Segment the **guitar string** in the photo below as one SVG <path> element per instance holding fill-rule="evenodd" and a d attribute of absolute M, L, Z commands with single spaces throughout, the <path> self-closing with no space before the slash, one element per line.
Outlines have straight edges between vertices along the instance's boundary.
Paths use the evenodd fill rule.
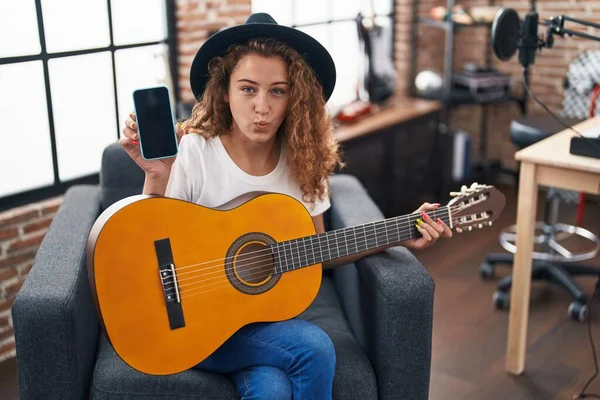
<path fill-rule="evenodd" d="M 222 262 L 215 266 L 200 268 L 193 272 L 189 272 L 181 274 L 177 272 L 177 283 L 193 281 L 195 283 L 212 280 L 219 277 L 207 278 L 202 278 L 211 275 L 220 274 L 224 265 Z M 410 222 L 408 225 L 388 227 L 385 231 L 379 231 L 376 229 L 367 233 L 361 238 L 354 236 L 343 236 L 346 243 L 345 247 L 349 249 L 348 240 L 355 242 L 358 249 L 359 245 L 369 244 L 367 243 L 374 238 L 395 235 L 406 229 L 407 226 L 411 226 Z M 258 253 L 262 253 L 261 255 L 242 259 L 236 267 L 248 267 L 255 264 L 264 262 L 266 260 L 272 260 L 272 256 L 278 256 L 281 262 L 287 262 L 288 255 L 284 246 L 282 252 L 274 253 L 270 247 L 268 250 L 261 250 L 246 254 Z M 311 248 L 302 250 L 299 245 L 295 254 L 290 254 L 293 263 L 297 256 L 299 261 L 302 258 L 306 259 L 310 253 L 317 254 L 314 245 L 318 243 L 311 240 L 309 244 Z M 172 279 L 172 275 L 166 277 L 160 276 L 164 283 L 172 283 L 173 281 L 167 281 L 167 279 Z M 322 247 L 327 246 L 327 250 L 331 255 L 330 240 Z M 341 243 L 339 234 L 334 240 L 335 243 Z M 217 269 L 216 271 L 199 274 L 197 272 L 204 272 L 211 269 Z M 181 276 L 186 275 L 193 274 L 197 274 L 187 278 L 180 279 Z M 257 267 L 253 267 L 247 270 L 249 271 L 256 268 L 261 268 L 265 266 L 262 264 Z M 190 286 L 189 282 L 178 287 Z M 325 253 L 320 245 L 322 255 Z M 341 245 L 340 248 L 345 246 Z"/>
<path fill-rule="evenodd" d="M 220 268 L 225 261 L 229 261 L 229 259 L 233 259 L 238 256 L 230 256 L 224 258 L 211 260 L 200 263 L 177 267 L 178 276 L 181 276 L 201 270 L 207 270 L 213 268 Z M 386 226 L 394 223 L 387 220 L 383 220 L 389 222 L 371 222 L 356 226 L 342 229 L 343 230 L 354 228 L 353 231 L 370 224 L 373 225 L 365 229 L 387 229 Z M 414 216 L 420 216 L 420 214 L 412 214 L 409 216 L 397 217 L 400 218 L 408 217 L 408 221 L 402 221 L 398 220 L 395 225 L 404 224 L 403 227 L 406 227 L 412 224 L 411 217 Z M 247 255 L 261 253 L 272 253 L 271 247 L 263 249 L 251 252 L 245 254 Z M 213 265 L 197 268 L 193 271 L 180 273 L 180 271 L 186 270 L 190 268 L 212 263 Z M 313 237 L 322 235 L 323 236 L 317 240 L 320 240 L 327 235 L 331 235 L 338 230 L 334 231 L 330 231 L 325 233 L 311 236 Z M 446 217 L 448 210 L 440 210 L 441 215 L 435 215 L 434 218 L 440 217 L 441 218 Z M 276 243 L 278 244 L 286 242 L 291 242 L 295 240 L 305 240 L 300 238 Z M 311 243 L 313 240 L 311 237 Z"/>
<path fill-rule="evenodd" d="M 368 240 L 383 234 L 389 234 L 390 230 L 395 229 L 394 233 L 413 225 L 410 219 L 408 222 L 402 222 L 400 227 L 399 220 L 395 225 L 390 227 L 386 226 L 378 227 L 377 226 L 367 227 L 362 233 Z M 179 271 L 190 268 L 190 266 L 182 267 L 176 267 L 178 281 L 180 282 L 195 278 L 202 276 L 206 276 L 214 273 L 207 273 L 188 278 L 178 279 L 182 276 L 204 272 L 213 269 L 221 269 L 224 263 L 220 262 L 214 265 L 197 268 L 192 271 L 181 273 Z M 247 263 L 249 261 L 266 255 L 270 256 L 274 254 L 273 247 L 268 248 L 246 253 L 245 252 L 243 261 Z M 322 244 L 321 238 L 315 239 L 311 238 L 303 245 L 309 244 L 311 247 L 317 243 Z M 194 266 L 218 261 L 232 259 L 240 256 L 231 256 L 218 260 L 213 260 L 198 264 L 192 265 Z M 340 235 L 332 235 L 334 243 L 339 241 Z M 356 232 L 354 229 L 351 233 L 355 236 L 350 238 L 356 240 Z M 325 240 L 327 246 L 329 246 L 331 241 L 329 239 Z M 287 253 L 284 245 L 283 249 L 284 257 Z M 275 245 L 278 245 L 286 242 L 279 242 Z M 162 280 L 171 278 L 170 275 Z M 349 237 L 344 234 L 345 240 Z M 293 244 L 297 246 L 299 251 L 299 244 Z M 254 255 L 254 257 L 246 257 L 249 255 Z M 440 218 L 445 216 L 441 214 Z M 250 265 L 251 263 L 244 265 Z"/>
<path fill-rule="evenodd" d="M 210 263 L 218 262 L 227 260 L 229 258 L 235 258 L 235 256 L 231 256 L 223 258 L 211 260 L 200 263 L 177 267 L 177 271 L 180 271 L 194 267 Z M 345 231 L 346 229 L 363 227 L 370 224 L 374 227 L 377 225 L 381 225 L 380 227 L 385 227 L 386 223 L 387 224 L 393 223 L 388 220 L 382 220 L 384 221 L 370 222 L 352 227 L 344 228 L 340 229 Z M 406 216 L 396 217 L 400 220 L 404 218 L 408 218 L 408 224 L 410 224 L 410 218 L 417 216 L 420 216 L 420 214 L 416 213 Z M 246 254 L 251 254 L 261 252 L 270 251 L 270 249 L 263 249 Z M 336 231 L 330 231 L 322 234 L 314 235 L 315 236 L 331 234 Z M 439 211 L 445 213 L 450 211 L 445 208 Z M 294 240 L 302 240 L 302 237 L 297 239 L 292 239 L 285 242 L 290 242 Z M 434 218 L 439 216 L 437 214 Z M 401 222 L 405 224 L 405 221 Z M 210 268 L 209 266 L 204 268 Z M 221 264 L 216 265 L 220 266 Z M 438 211 L 436 210 L 434 213 Z M 455 210 L 451 210 L 454 212 Z"/>
<path fill-rule="evenodd" d="M 188 289 L 180 291 L 179 295 L 182 300 L 198 294 L 209 292 L 213 290 L 227 288 L 232 286 L 226 275 L 225 278 L 207 285 L 203 285 Z M 284 271 L 280 273 L 274 274 L 271 272 L 261 275 L 260 276 L 261 271 L 259 270 L 252 275 L 259 274 L 250 279 L 259 279 L 263 280 L 268 277 L 272 275 L 277 275 L 290 271 Z M 404 240 L 410 238 L 411 236 L 406 238 L 400 240 Z M 264 263 L 263 268 L 265 265 L 269 265 Z M 256 270 L 260 268 L 254 268 Z M 208 290 L 203 290 L 208 288 Z"/>
<path fill-rule="evenodd" d="M 279 251 L 278 245 L 284 244 L 283 250 L 285 253 L 285 245 L 288 241 L 274 243 L 276 245 L 263 249 L 243 254 L 244 256 L 262 253 L 253 257 L 244 257 L 244 262 L 260 257 L 266 254 L 271 255 L 274 253 L 272 249 L 276 248 Z M 178 278 L 185 275 L 194 274 L 200 271 L 206 271 L 210 269 L 219 268 L 224 264 L 222 263 L 218 263 L 215 265 L 195 269 L 192 271 L 180 273 L 179 271 L 190 268 L 188 267 L 176 267 Z M 382 228 L 386 231 L 393 228 L 372 226 L 364 229 L 360 234 L 362 236 L 372 235 L 374 232 L 375 236 L 379 235 Z M 317 238 L 316 236 L 311 237 L 303 244 L 312 246 L 317 243 L 323 242 L 324 234 L 321 238 Z M 397 222 L 397 227 L 392 227 L 395 229 L 405 229 L 413 224 L 409 220 L 408 224 L 402 222 L 402 226 L 401 228 Z M 332 231 L 328 232 L 335 242 L 337 242 L 341 236 L 339 234 L 331 235 Z M 352 233 L 355 240 L 356 236 L 356 230 L 354 229 L 349 233 Z M 221 259 L 226 260 L 229 258 L 235 258 L 240 256 L 232 256 Z M 328 247 L 330 243 L 329 237 L 325 242 Z M 182 279 L 177 279 L 181 282 L 191 278 L 186 278 Z M 440 218 L 447 217 L 444 215 L 439 215 Z M 367 236 L 370 240 L 373 236 Z M 293 244 L 295 245 L 299 247 L 299 244 Z M 212 260 L 216 262 L 221 260 Z M 210 264 L 211 261 L 205 262 Z M 204 275 L 209 275 L 209 273 Z"/>
<path fill-rule="evenodd" d="M 221 278 L 220 281 L 212 282 L 211 284 L 207 285 L 198 286 L 193 288 L 189 288 L 185 290 L 180 291 L 181 296 L 185 293 L 199 289 L 204 288 L 218 284 L 222 282 L 229 281 L 225 276 L 224 280 L 221 275 L 215 277 L 207 279 L 196 279 L 194 283 L 190 283 L 180 286 L 180 288 L 184 286 L 188 287 L 209 281 Z M 264 263 L 256 267 L 250 268 L 246 272 L 254 270 L 255 272 L 250 274 L 250 276 L 255 275 L 260 272 L 263 267 L 272 265 L 272 258 L 270 253 L 268 258 L 269 262 L 268 263 Z M 308 263 L 308 257 L 307 259 L 308 252 L 301 253 L 303 254 L 298 253 L 298 260 L 300 261 L 303 255 Z M 412 237 L 412 233 L 408 232 L 408 237 L 401 236 L 398 241 L 402 241 Z M 247 264 L 244 265 L 246 266 L 258 263 L 257 262 L 261 262 L 266 260 L 262 260 Z M 368 242 L 366 240 L 362 240 L 361 238 L 360 243 L 361 245 Z M 269 274 L 264 275 L 265 279 L 268 276 L 272 275 L 272 272 L 267 273 Z M 387 245 L 394 242 L 388 242 L 382 245 Z M 394 231 L 400 231 L 400 229 L 393 228 Z M 350 247 L 346 242 L 346 250 Z M 357 245 L 358 250 L 358 241 L 354 241 Z M 321 248 L 321 256 L 324 253 Z M 284 271 L 282 266 L 282 273 L 288 271 Z M 337 258 L 339 258 L 339 249 Z M 311 265 L 310 263 L 305 266 Z M 172 288 L 171 291 L 176 289 Z M 389 237 L 389 231 L 387 235 Z M 281 258 L 280 261 L 284 261 Z M 344 247 L 343 245 L 339 248 Z M 186 280 L 191 280 L 190 278 Z"/>
<path fill-rule="evenodd" d="M 205 285 L 185 290 L 186 291 L 180 291 L 180 299 L 182 300 L 190 298 L 190 297 L 206 293 L 214 290 L 227 288 L 231 288 L 232 286 L 229 280 L 226 276 L 225 278 L 217 282 L 214 282 L 208 285 Z M 266 278 L 274 274 L 268 273 L 261 276 L 257 276 L 257 279 L 261 279 Z M 211 286 L 215 287 L 203 290 Z M 410 237 L 400 240 L 405 240 L 411 237 Z M 288 272 L 287 270 L 282 272 Z M 216 286 L 213 285 L 220 285 Z"/>
<path fill-rule="evenodd" d="M 221 281 L 214 282 L 208 285 L 204 285 L 188 289 L 180 292 L 180 298 L 182 299 L 212 291 L 218 289 L 230 288 L 231 284 L 226 276 L 225 278 L 220 280 Z M 272 273 L 268 273 L 263 275 L 258 275 L 258 279 L 266 278 L 272 275 Z M 411 237 L 409 233 L 409 237 L 404 238 L 400 238 L 400 241 L 405 240 Z M 203 290 L 213 285 L 213 287 L 206 290 Z M 283 271 L 280 273 L 288 272 L 289 271 Z M 214 286 L 219 284 L 220 286 Z"/>

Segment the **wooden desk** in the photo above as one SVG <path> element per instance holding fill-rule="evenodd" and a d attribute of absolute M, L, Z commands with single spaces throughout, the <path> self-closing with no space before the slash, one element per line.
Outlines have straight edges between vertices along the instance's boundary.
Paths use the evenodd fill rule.
<path fill-rule="evenodd" d="M 440 102 L 407 98 L 393 98 L 378 110 L 354 123 L 339 125 L 334 132 L 336 138 L 341 145 L 342 158 L 346 166 L 337 172 L 353 175 L 361 182 L 385 216 L 389 217 L 403 214 L 413 210 L 425 201 L 431 201 L 440 185 L 442 164 L 436 154 L 440 137 L 438 130 Z M 431 168 L 439 164 L 440 168 Z"/>
<path fill-rule="evenodd" d="M 526 148 L 516 153 L 516 159 L 521 162 L 517 212 L 517 229 L 516 250 L 513 267 L 513 282 L 511 292 L 510 303 L 506 367 L 508 373 L 518 375 L 524 371 L 525 361 L 532 263 L 533 238 L 535 224 L 538 187 L 540 185 L 571 190 L 593 194 L 597 194 L 600 187 L 600 159 L 578 156 L 569 154 L 570 138 L 577 135 L 570 130 L 565 130 Z M 579 133 L 600 124 L 600 116 L 579 123 L 574 127 Z"/>
<path fill-rule="evenodd" d="M 336 138 L 339 142 L 345 142 L 362 136 L 371 134 L 394 125 L 400 124 L 407 121 L 413 120 L 441 109 L 441 102 L 420 99 L 404 98 L 392 99 L 384 108 L 366 116 L 355 123 L 340 125 L 335 129 L 334 134 Z"/>

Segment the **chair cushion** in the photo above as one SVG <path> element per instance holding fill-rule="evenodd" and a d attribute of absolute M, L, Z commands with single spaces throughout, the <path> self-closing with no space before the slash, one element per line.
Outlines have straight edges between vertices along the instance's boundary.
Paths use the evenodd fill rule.
<path fill-rule="evenodd" d="M 522 148 L 526 147 L 543 139 L 553 134 L 565 129 L 566 128 L 550 115 L 541 115 L 539 116 L 530 116 L 517 119 L 511 122 L 510 129 L 510 134 L 511 140 L 517 147 Z M 571 126 L 576 124 L 582 120 L 571 118 L 561 118 L 567 125 Z"/>
<path fill-rule="evenodd" d="M 101 333 L 98 355 L 93 375 L 93 382 L 90 395 L 93 400 L 118 399 L 122 400 L 155 398 L 182 399 L 196 398 L 201 399 L 238 399 L 235 388 L 229 376 L 209 373 L 192 369 L 178 374 L 163 376 L 153 376 L 141 373 L 125 364 L 117 355 L 102 333 Z M 331 338 L 336 350 L 336 372 L 334 380 L 334 399 L 377 399 L 377 385 L 374 371 L 367 357 L 354 338 L 342 310 L 333 282 L 330 277 L 324 275 L 319 294 L 311 306 L 298 317 L 319 325 Z"/>
<path fill-rule="evenodd" d="M 102 193 L 101 202 L 102 211 L 117 201 L 127 197 L 142 193 L 144 183 L 145 175 L 143 171 L 131 158 L 125 151 L 119 143 L 113 143 L 105 148 L 102 157 L 100 175 L 100 185 Z"/>

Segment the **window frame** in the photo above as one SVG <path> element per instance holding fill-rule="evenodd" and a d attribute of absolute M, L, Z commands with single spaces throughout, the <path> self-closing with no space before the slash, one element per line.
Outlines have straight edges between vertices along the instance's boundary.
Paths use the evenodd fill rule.
<path fill-rule="evenodd" d="M 165 4 L 167 27 L 167 35 L 165 39 L 160 41 L 144 42 L 122 45 L 114 45 L 114 37 L 112 15 L 111 0 L 106 0 L 107 8 L 110 42 L 106 47 L 61 52 L 48 54 L 47 49 L 41 0 L 35 0 L 36 17 L 41 50 L 39 54 L 33 55 L 6 57 L 0 57 L 0 65 L 14 64 L 23 62 L 42 61 L 45 88 L 53 169 L 53 184 L 5 196 L 0 196 L 0 212 L 13 208 L 44 200 L 48 198 L 64 194 L 68 188 L 75 185 L 86 184 L 95 185 L 99 184 L 99 172 L 74 179 L 61 181 L 59 176 L 56 140 L 50 85 L 49 69 L 48 65 L 50 60 L 58 58 L 105 52 L 110 52 L 113 71 L 114 104 L 117 117 L 118 115 L 118 99 L 115 52 L 123 49 L 138 48 L 160 44 L 164 44 L 168 46 L 170 72 L 174 88 L 178 88 L 178 83 L 177 31 L 175 10 L 176 6 L 174 1 L 164 0 Z M 172 94 L 177 105 L 181 99 L 177 89 Z M 116 119 L 116 138 L 118 141 L 121 122 Z"/>
<path fill-rule="evenodd" d="M 396 5 L 396 0 L 389 0 L 392 4 L 390 14 L 380 14 L 374 13 L 373 18 L 390 18 L 390 22 L 392 27 L 392 44 L 391 48 L 392 52 L 392 60 L 395 69 L 396 63 Z M 356 17 L 352 18 L 327 19 L 323 21 L 299 24 L 292 24 L 291 27 L 296 28 L 300 28 L 312 26 L 328 25 L 345 22 L 356 22 Z M 302 0 L 292 0 L 292 21 L 295 21 L 295 3 Z M 333 47 L 335 42 L 331 41 L 332 47 Z M 335 0 L 326 0 L 330 2 Z"/>
<path fill-rule="evenodd" d="M 111 0 L 106 0 L 109 26 L 110 44 L 106 47 L 47 54 L 41 0 L 35 0 L 36 17 L 40 42 L 40 53 L 35 55 L 7 57 L 0 57 L 0 65 L 34 61 L 42 61 L 45 86 L 53 169 L 54 184 L 5 196 L 0 196 L 0 212 L 13 208 L 44 200 L 56 196 L 62 195 L 71 187 L 77 185 L 99 185 L 99 172 L 71 180 L 61 181 L 59 177 L 55 130 L 54 125 L 48 63 L 51 59 L 110 51 L 113 71 L 113 84 L 115 100 L 115 111 L 118 117 L 118 99 L 115 57 L 115 52 L 119 50 L 162 44 L 166 44 L 168 49 L 171 80 L 175 89 L 172 94 L 176 105 L 176 110 L 180 107 L 181 99 L 179 89 L 177 31 L 176 8 L 175 1 L 165 0 L 167 25 L 167 36 L 165 40 L 114 46 Z M 392 59 L 395 66 L 396 58 L 395 42 L 396 38 L 396 1 L 390 0 L 392 5 L 390 14 L 375 14 L 374 17 L 389 17 L 392 25 Z M 309 26 L 328 25 L 337 23 L 355 21 L 355 18 L 341 18 L 303 24 L 290 25 L 295 28 L 300 28 Z M 117 117 L 116 126 L 116 139 L 119 139 L 119 134 L 121 123 Z"/>

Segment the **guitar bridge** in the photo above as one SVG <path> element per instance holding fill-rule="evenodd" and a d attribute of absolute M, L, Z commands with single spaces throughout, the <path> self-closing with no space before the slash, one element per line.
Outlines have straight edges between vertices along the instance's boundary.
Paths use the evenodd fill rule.
<path fill-rule="evenodd" d="M 185 326 L 185 324 L 181 302 L 180 291 L 177 279 L 177 274 L 174 263 L 169 239 L 163 239 L 155 241 L 155 247 L 159 268 L 159 277 L 163 291 L 169 323 L 172 330 L 180 328 Z"/>
<path fill-rule="evenodd" d="M 159 267 L 159 272 L 162 283 L 163 291 L 166 301 L 169 302 L 175 301 L 179 304 L 181 302 L 180 295 L 175 268 L 173 263 Z"/>

